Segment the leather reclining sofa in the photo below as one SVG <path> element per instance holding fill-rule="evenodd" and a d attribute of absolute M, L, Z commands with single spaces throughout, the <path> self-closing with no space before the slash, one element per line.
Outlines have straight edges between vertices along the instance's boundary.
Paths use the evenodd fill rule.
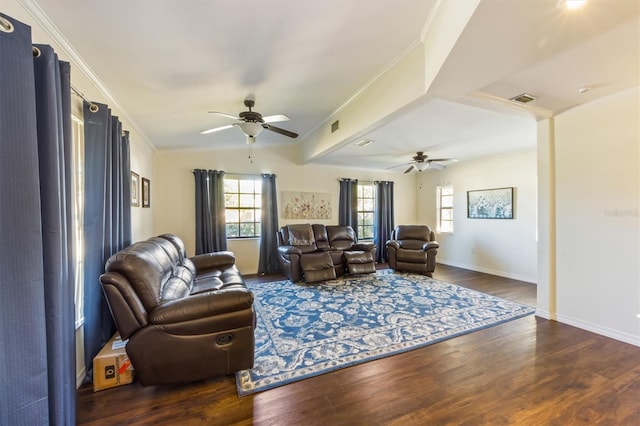
<path fill-rule="evenodd" d="M 376 244 L 359 242 L 353 229 L 349 226 L 314 224 L 295 224 L 281 227 L 277 233 L 278 247 L 278 256 L 282 271 L 288 279 L 294 282 L 303 280 L 308 283 L 332 279 L 347 274 L 357 274 L 375 272 Z"/>
<path fill-rule="evenodd" d="M 234 254 L 230 252 L 216 252 L 187 258 L 183 242 L 176 235 L 166 234 L 135 243 L 110 257 L 106 263 L 106 271 L 100 278 L 101 285 L 121 338 L 128 339 L 126 350 L 139 380 L 143 386 L 191 382 L 251 368 L 254 362 L 254 339 L 255 317 L 253 306 L 253 295 L 247 288 L 235 264 Z"/>

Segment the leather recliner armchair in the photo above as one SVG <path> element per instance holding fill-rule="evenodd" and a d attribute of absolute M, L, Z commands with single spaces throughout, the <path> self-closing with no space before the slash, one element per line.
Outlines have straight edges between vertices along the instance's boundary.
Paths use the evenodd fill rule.
<path fill-rule="evenodd" d="M 135 243 L 110 257 L 106 264 L 106 271 L 99 279 L 121 338 L 128 339 L 126 350 L 139 380 L 144 386 L 190 382 L 251 368 L 254 361 L 254 340 L 255 314 L 253 308 L 253 294 L 247 289 L 235 263 L 235 258 L 232 252 L 217 252 L 186 258 L 183 242 L 176 235 L 167 234 Z"/>
<path fill-rule="evenodd" d="M 430 277 L 435 270 L 437 249 L 439 248 L 439 244 L 435 240 L 435 234 L 427 225 L 399 225 L 392 231 L 391 238 L 386 244 L 390 268 L 396 270 L 422 273 Z"/>

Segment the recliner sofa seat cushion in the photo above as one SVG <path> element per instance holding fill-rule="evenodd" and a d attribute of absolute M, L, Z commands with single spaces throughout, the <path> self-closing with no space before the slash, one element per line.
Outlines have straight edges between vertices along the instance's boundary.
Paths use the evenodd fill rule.
<path fill-rule="evenodd" d="M 427 255 L 425 251 L 419 250 L 399 250 L 396 255 L 398 262 L 421 263 L 426 262 Z"/>

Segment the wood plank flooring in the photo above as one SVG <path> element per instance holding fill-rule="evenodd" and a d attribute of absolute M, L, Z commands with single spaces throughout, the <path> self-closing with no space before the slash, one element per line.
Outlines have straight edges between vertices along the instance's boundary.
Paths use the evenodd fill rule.
<path fill-rule="evenodd" d="M 530 316 L 402 354 L 355 366 L 242 398 L 237 397 L 234 376 L 228 376 L 187 385 L 175 386 L 143 387 L 136 383 L 95 393 L 89 384 L 78 389 L 77 424 L 83 425 L 403 425 L 640 425 L 640 348 L 563 324 Z M 529 305 L 535 306 L 536 286 L 531 284 L 438 264 L 435 278 Z M 247 277 L 249 283 L 281 278 Z"/>

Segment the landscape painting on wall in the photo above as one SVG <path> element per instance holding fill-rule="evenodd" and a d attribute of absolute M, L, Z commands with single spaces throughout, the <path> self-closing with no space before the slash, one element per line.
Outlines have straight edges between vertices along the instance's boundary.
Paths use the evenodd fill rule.
<path fill-rule="evenodd" d="M 282 213 L 284 219 L 331 219 L 332 210 L 331 203 L 331 194 L 325 193 L 299 192 L 289 192 L 283 191 L 282 196 Z"/>
<path fill-rule="evenodd" d="M 504 188 L 481 190 L 467 191 L 468 211 L 468 218 L 481 219 L 513 219 L 513 187 Z"/>

